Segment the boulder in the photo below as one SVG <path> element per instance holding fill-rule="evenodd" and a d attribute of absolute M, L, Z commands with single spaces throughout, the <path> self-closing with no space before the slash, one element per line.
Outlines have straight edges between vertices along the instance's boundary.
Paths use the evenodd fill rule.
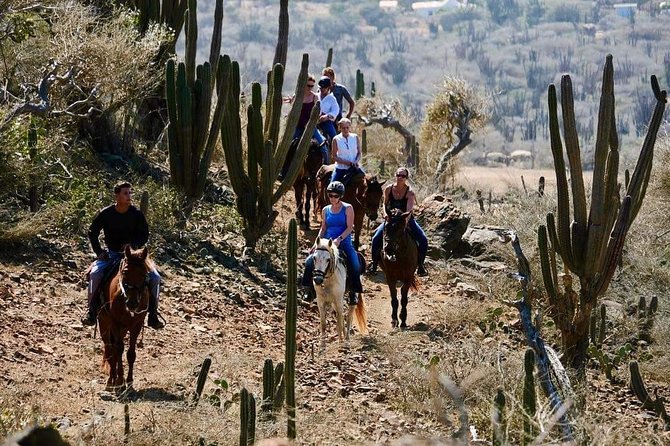
<path fill-rule="evenodd" d="M 435 259 L 463 255 L 461 238 L 468 228 L 471 216 L 455 207 L 451 200 L 441 194 L 434 194 L 426 198 L 422 202 L 415 210 L 415 217 L 426 233 L 429 244 L 428 256 Z"/>

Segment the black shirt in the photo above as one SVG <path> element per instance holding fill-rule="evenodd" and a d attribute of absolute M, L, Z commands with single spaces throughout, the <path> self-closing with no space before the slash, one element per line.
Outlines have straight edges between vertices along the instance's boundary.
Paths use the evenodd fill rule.
<path fill-rule="evenodd" d="M 116 210 L 114 205 L 110 205 L 99 212 L 94 219 L 89 229 L 88 235 L 92 247 L 97 256 L 103 251 L 99 241 L 99 235 L 102 229 L 104 234 L 105 244 L 108 250 L 118 252 L 122 251 L 124 245 L 130 244 L 133 249 L 137 249 L 143 246 L 147 243 L 149 235 L 148 225 L 145 217 L 140 210 L 131 205 L 125 213 L 120 213 Z"/>
<path fill-rule="evenodd" d="M 400 199 L 396 199 L 393 194 L 393 188 L 389 192 L 389 197 L 388 201 L 386 205 L 387 213 L 391 213 L 389 211 L 393 209 L 398 209 L 403 212 L 407 212 L 407 200 L 408 202 L 407 195 L 409 190 L 408 186 L 404 194 Z"/>

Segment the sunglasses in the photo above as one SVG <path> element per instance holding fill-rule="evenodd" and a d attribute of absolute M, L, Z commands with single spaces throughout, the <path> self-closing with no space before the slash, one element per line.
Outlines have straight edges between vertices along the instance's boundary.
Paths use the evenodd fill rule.
<path fill-rule="evenodd" d="M 315 84 L 307 84 L 306 86 L 309 88 L 314 88 Z"/>
<path fill-rule="evenodd" d="M 340 195 L 338 194 L 329 193 L 328 196 L 330 198 L 335 198 L 339 199 L 340 197 Z"/>
<path fill-rule="evenodd" d="M 401 178 L 407 178 L 407 175 L 405 174 L 396 174 L 396 177 Z"/>

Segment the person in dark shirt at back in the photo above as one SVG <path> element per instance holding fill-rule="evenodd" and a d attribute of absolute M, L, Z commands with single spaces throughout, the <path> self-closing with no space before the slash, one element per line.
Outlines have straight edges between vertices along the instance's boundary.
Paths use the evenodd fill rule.
<path fill-rule="evenodd" d="M 114 187 L 115 203 L 102 209 L 95 217 L 89 229 L 88 235 L 93 250 L 98 257 L 91 268 L 88 289 L 88 315 L 81 320 L 84 325 L 92 326 L 96 324 L 97 316 L 102 302 L 99 296 L 103 280 L 110 269 L 119 265 L 125 246 L 129 245 L 134 249 L 139 249 L 147 243 L 149 236 L 149 228 L 144 214 L 138 209 L 132 205 L 132 185 L 127 182 L 121 182 Z M 156 330 L 164 327 L 164 323 L 158 319 L 158 300 L 160 288 L 160 276 L 154 266 L 148 274 L 150 294 L 148 313 L 148 325 Z M 106 249 L 102 248 L 99 238 L 101 230 L 104 235 Z"/>
<path fill-rule="evenodd" d="M 322 70 L 322 75 L 329 77 L 331 79 L 332 85 L 331 91 L 335 98 L 340 110 L 335 120 L 336 125 L 343 118 L 343 101 L 345 98 L 348 103 L 348 113 L 346 114 L 346 118 L 350 119 L 354 110 L 355 102 L 347 88 L 343 85 L 336 83 L 336 76 L 332 67 L 327 67 Z"/>

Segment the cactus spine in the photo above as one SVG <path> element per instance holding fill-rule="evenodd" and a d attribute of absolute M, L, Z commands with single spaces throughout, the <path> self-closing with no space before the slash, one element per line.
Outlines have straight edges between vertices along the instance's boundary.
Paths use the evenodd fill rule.
<path fill-rule="evenodd" d="M 174 185 L 183 191 L 189 199 L 198 199 L 204 191 L 208 171 L 222 121 L 225 104 L 229 88 L 230 60 L 220 56 L 220 47 L 223 13 L 223 0 L 216 0 L 214 23 L 209 62 L 195 66 L 197 35 L 196 0 L 189 0 L 186 15 L 186 28 L 185 61 L 177 65 L 174 60 L 168 61 L 166 68 L 166 96 L 169 120 L 168 127 L 168 143 L 171 178 Z M 217 97 L 213 116 L 211 112 L 214 89 Z"/>
<path fill-rule="evenodd" d="M 243 219 L 243 231 L 246 247 L 245 251 L 254 249 L 258 240 L 270 230 L 278 213 L 273 207 L 285 192 L 292 186 L 302 167 L 321 108 L 318 103 L 313 107 L 309 121 L 299 143 L 295 155 L 285 176 L 275 189 L 275 183 L 286 158 L 300 115 L 308 73 L 309 57 L 304 53 L 296 87 L 293 105 L 287 117 L 283 133 L 280 139 L 280 125 L 282 101 L 282 89 L 284 77 L 284 67 L 280 64 L 276 64 L 268 75 L 268 85 L 265 106 L 265 121 L 262 115 L 262 105 L 261 86 L 257 83 L 252 84 L 251 104 L 247 108 L 247 137 L 246 160 L 243 147 L 242 128 L 240 117 L 240 86 L 239 65 L 232 61 L 230 73 L 229 89 L 221 132 L 221 139 L 231 184 L 237 196 L 237 209 Z M 284 33 L 280 28 L 279 40 L 288 40 L 288 28 Z M 287 8 L 287 1 L 281 3 L 281 9 Z"/>
<path fill-rule="evenodd" d="M 558 209 L 556 220 L 551 212 L 547 217 L 547 226 L 539 226 L 538 237 L 544 283 L 549 299 L 553 318 L 562 333 L 562 346 L 566 365 L 580 372 L 578 376 L 583 377 L 591 313 L 599 298 L 607 289 L 621 255 L 625 237 L 641 206 L 649 179 L 656 137 L 665 107 L 666 92 L 660 90 L 656 77 L 651 75 L 651 86 L 657 102 L 635 170 L 621 202 L 617 182 L 619 159 L 619 143 L 615 126 L 612 55 L 608 55 L 605 62 L 596 141 L 592 197 L 588 215 L 574 111 L 574 104 L 571 79 L 569 75 L 563 75 L 561 82 L 561 100 L 565 145 L 570 171 L 570 186 L 567 180 L 557 110 L 556 86 L 550 84 L 548 92 L 551 144 L 557 181 Z M 559 290 L 555 265 L 550 258 L 556 252 L 562 259 L 566 277 L 572 272 L 580 278 L 579 295 L 571 289 Z M 551 255 L 547 245 L 547 229 L 551 246 Z M 570 191 L 572 196 L 572 214 L 570 208 Z"/>
<path fill-rule="evenodd" d="M 255 444 L 256 417 L 256 404 L 254 395 L 245 388 L 241 388 L 240 393 L 240 446 L 247 446 Z"/>
<path fill-rule="evenodd" d="M 197 405 L 202 394 L 212 361 L 210 357 L 204 359 L 202 364 L 201 369 L 198 376 L 195 395 L 194 396 L 194 404 Z"/>
<path fill-rule="evenodd" d="M 296 418 L 295 383 L 296 328 L 297 328 L 297 224 L 295 219 L 290 219 L 287 243 L 287 291 L 286 314 L 285 339 L 285 371 L 286 397 L 288 422 L 287 429 L 287 437 L 290 439 L 296 439 Z"/>
<path fill-rule="evenodd" d="M 534 436 L 534 427 L 533 420 L 535 416 L 537 404 L 536 401 L 536 393 L 534 375 L 535 356 L 534 351 L 529 347 L 524 354 L 524 374 L 523 397 L 524 418 L 523 419 L 523 433 L 522 444 L 528 444 L 532 443 Z"/>

